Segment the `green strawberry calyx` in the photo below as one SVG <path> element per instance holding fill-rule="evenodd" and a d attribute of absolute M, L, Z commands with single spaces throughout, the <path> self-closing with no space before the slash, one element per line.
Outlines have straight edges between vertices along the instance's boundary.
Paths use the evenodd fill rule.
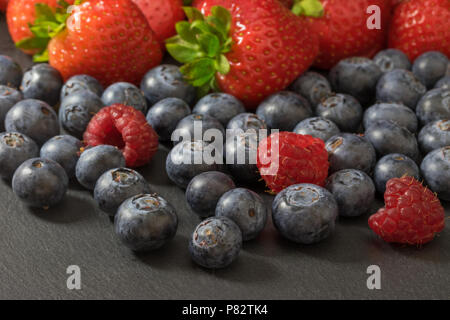
<path fill-rule="evenodd" d="M 318 18 L 323 16 L 324 12 L 324 9 L 322 3 L 318 0 L 294 0 L 294 4 L 291 10 L 295 14 L 299 16 L 306 16 Z"/>
<path fill-rule="evenodd" d="M 35 3 L 35 15 L 36 17 L 34 23 L 30 23 L 29 26 L 32 36 L 16 42 L 16 47 L 26 50 L 37 50 L 38 52 L 33 57 L 34 62 L 45 62 L 49 60 L 48 51 L 47 47 L 50 40 L 66 29 L 66 21 L 71 15 L 73 6 L 72 6 L 64 0 L 59 0 L 57 8 L 55 9 L 43 3 Z M 82 4 L 82 0 L 74 0 L 74 6 Z"/>
<path fill-rule="evenodd" d="M 179 62 L 184 64 L 180 69 L 181 73 L 185 76 L 186 81 L 197 88 L 199 97 L 206 95 L 211 89 L 218 91 L 216 79 L 216 74 L 219 73 L 226 76 L 230 70 L 230 64 L 225 54 L 231 51 L 232 41 L 230 34 L 232 20 L 230 12 L 226 9 L 220 6 L 214 6 L 211 10 L 211 15 L 205 17 L 198 9 L 191 7 L 185 7 L 183 8 L 189 21 L 181 21 L 176 24 L 177 35 L 171 38 L 166 40 L 166 47 L 171 56 Z"/>

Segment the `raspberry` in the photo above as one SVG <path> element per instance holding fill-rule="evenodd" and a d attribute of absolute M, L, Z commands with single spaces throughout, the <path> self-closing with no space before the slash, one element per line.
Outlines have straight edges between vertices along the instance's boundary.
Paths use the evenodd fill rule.
<path fill-rule="evenodd" d="M 127 167 L 137 167 L 142 166 L 148 163 L 156 152 L 158 148 L 158 136 L 151 126 L 148 124 L 144 115 L 132 107 L 119 104 L 115 104 L 104 108 L 92 118 L 84 134 L 84 140 L 88 146 L 111 145 L 118 147 L 122 152 L 126 160 Z"/>
<path fill-rule="evenodd" d="M 444 210 L 436 195 L 426 188 L 419 182 L 413 178 L 405 176 L 401 178 L 394 178 L 388 181 L 386 191 L 384 195 L 385 203 L 385 208 L 381 208 L 377 213 L 372 215 L 369 219 L 369 225 L 372 230 L 387 242 L 393 242 L 414 245 L 412 244 L 420 245 L 428 242 L 432 240 L 436 234 L 443 230 L 445 222 Z"/>
<path fill-rule="evenodd" d="M 327 153 L 324 142 L 320 139 L 307 135 L 303 135 L 290 132 L 280 132 L 271 135 L 259 143 L 258 150 L 257 166 L 260 172 L 262 177 L 272 192 L 277 193 L 286 188 L 292 185 L 302 183 L 309 183 L 323 186 L 327 177 L 329 165 Z"/>

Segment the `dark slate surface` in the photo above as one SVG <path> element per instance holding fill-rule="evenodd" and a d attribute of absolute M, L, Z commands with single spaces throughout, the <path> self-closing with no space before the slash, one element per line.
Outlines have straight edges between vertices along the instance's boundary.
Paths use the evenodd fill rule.
<path fill-rule="evenodd" d="M 63 204 L 48 211 L 28 209 L 16 199 L 8 183 L 0 181 L 0 298 L 39 299 L 105 298 L 118 299 L 140 298 L 159 299 L 345 299 L 450 298 L 450 229 L 449 224 L 436 240 L 420 249 L 386 244 L 377 238 L 367 227 L 367 216 L 353 220 L 341 220 L 333 237 L 322 243 L 314 246 L 298 246 L 281 239 L 270 222 L 263 234 L 256 240 L 246 244 L 240 258 L 229 269 L 212 272 L 201 269 L 191 262 L 187 249 L 188 238 L 199 220 L 186 208 L 183 191 L 173 186 L 165 174 L 164 166 L 167 149 L 161 148 L 151 164 L 141 171 L 153 186 L 153 190 L 165 197 L 176 207 L 180 220 L 178 235 L 170 244 L 156 252 L 143 255 L 135 255 L 122 246 L 115 237 L 111 223 L 107 216 L 97 209 L 90 193 L 73 184 Z M 0 53 L 12 56 L 25 68 L 31 63 L 27 56 L 14 49 L 6 30 L 3 14 L 0 18 Z M 69 291 L 66 286 L 66 270 L 69 265 L 77 265 L 81 268 L 82 290 Z M 369 265 L 378 265 L 381 269 L 382 290 L 368 290 L 366 284 L 367 277 L 366 270 Z M 268 204 L 272 200 L 270 196 L 266 196 Z"/>

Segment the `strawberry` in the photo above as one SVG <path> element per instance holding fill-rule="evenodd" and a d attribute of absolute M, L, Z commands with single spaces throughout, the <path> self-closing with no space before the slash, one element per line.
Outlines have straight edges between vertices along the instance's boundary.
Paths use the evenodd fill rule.
<path fill-rule="evenodd" d="M 0 0 L 0 10 L 1 12 L 5 12 L 8 4 L 9 0 Z"/>
<path fill-rule="evenodd" d="M 190 22 L 180 22 L 175 26 L 179 34 L 167 41 L 167 50 L 178 61 L 185 64 L 181 69 L 188 82 L 199 88 L 199 96 L 208 93 L 211 88 L 231 94 L 241 100 L 250 109 L 254 108 L 266 97 L 285 88 L 311 65 L 318 52 L 318 41 L 309 30 L 305 19 L 296 17 L 293 13 L 276 0 L 243 0 L 238 2 L 230 0 L 205 0 L 193 2 L 194 8 L 188 6 L 185 10 Z"/>
<path fill-rule="evenodd" d="M 320 0 L 322 10 L 317 10 L 317 14 L 313 17 L 308 18 L 313 32 L 319 35 L 320 47 L 320 54 L 313 65 L 322 69 L 330 69 L 341 60 L 348 57 L 356 56 L 371 57 L 385 46 L 387 30 L 390 14 L 390 0 Z M 381 29 L 368 29 L 367 22 L 371 14 L 367 14 L 367 8 L 372 5 L 377 5 L 381 10 Z M 304 15 L 302 8 L 307 5 L 312 5 L 317 6 L 318 0 L 296 0 L 292 11 L 297 14 Z"/>
<path fill-rule="evenodd" d="M 288 8 L 291 8 L 293 4 L 293 0 L 277 0 L 280 2 L 285 6 Z"/>
<path fill-rule="evenodd" d="M 54 11 L 56 10 L 58 0 L 10 0 L 7 10 L 7 22 L 10 35 L 15 43 L 19 42 L 24 39 L 31 37 L 32 35 L 29 25 L 34 23 L 36 18 L 36 4 L 38 4 L 38 10 L 41 10 L 45 5 L 49 7 Z M 37 49 L 33 50 L 22 50 L 30 55 L 36 53 L 40 50 Z M 67 0 L 67 3 L 72 4 L 74 0 Z M 5 0 L 0 0 L 3 4 Z"/>
<path fill-rule="evenodd" d="M 430 51 L 439 51 L 450 57 L 450 0 L 411 0 L 402 2 L 396 7 L 391 23 L 391 27 L 389 33 L 389 47 L 396 48 L 406 53 L 411 61 L 423 53 Z"/>
<path fill-rule="evenodd" d="M 182 8 L 183 4 L 183 0 L 132 0 L 139 7 L 146 17 L 148 22 L 155 33 L 163 48 L 164 46 L 164 41 L 168 38 L 173 36 L 176 34 L 175 25 L 178 21 L 184 20 L 185 16 Z"/>
<path fill-rule="evenodd" d="M 59 71 L 65 80 L 77 74 L 87 74 L 97 79 L 105 86 L 121 81 L 138 84 L 145 73 L 150 69 L 160 64 L 162 57 L 162 51 L 156 38 L 145 17 L 136 5 L 130 0 L 88 0 L 79 5 L 80 0 L 75 1 L 76 6 L 68 10 L 68 3 L 62 2 L 63 6 L 57 8 L 55 12 L 47 5 L 37 5 L 38 13 L 35 23 L 31 28 L 33 35 L 16 43 L 19 48 L 28 50 L 40 49 L 39 55 L 35 55 L 35 61 L 44 61 L 48 59 L 50 64 Z"/>

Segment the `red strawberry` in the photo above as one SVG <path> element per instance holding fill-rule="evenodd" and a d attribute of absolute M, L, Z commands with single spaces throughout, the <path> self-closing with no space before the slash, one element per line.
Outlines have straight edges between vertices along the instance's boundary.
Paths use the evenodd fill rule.
<path fill-rule="evenodd" d="M 395 178 L 388 181 L 386 191 L 384 195 L 385 203 L 385 208 L 381 208 L 378 212 L 369 218 L 369 225 L 372 230 L 386 241 L 407 244 L 415 244 L 420 245 L 431 241 L 435 235 L 443 230 L 445 222 L 444 210 L 438 198 L 428 189 L 422 186 L 420 182 L 411 177 L 406 176 L 402 178 Z"/>
<path fill-rule="evenodd" d="M 65 79 L 78 74 L 87 74 L 96 78 L 105 86 L 115 82 L 124 81 L 138 84 L 143 76 L 147 71 L 160 63 L 162 59 L 162 52 L 158 42 L 153 32 L 139 8 L 130 0 L 89 0 L 73 8 L 71 14 L 67 13 L 67 7 L 57 8 L 57 14 L 53 15 L 50 9 L 42 10 L 44 15 L 39 16 L 32 28 L 34 32 L 33 37 L 20 41 L 17 45 L 22 48 L 27 49 L 41 48 L 41 53 L 35 57 L 35 61 L 45 61 L 47 57 L 50 64 L 58 70 Z M 49 27 L 48 21 L 52 22 Z"/>
<path fill-rule="evenodd" d="M 288 8 L 291 8 L 293 4 L 294 0 L 277 0 L 280 2 L 285 6 Z"/>
<path fill-rule="evenodd" d="M 184 20 L 185 16 L 182 8 L 183 4 L 183 0 L 133 0 L 138 6 L 144 14 L 147 20 L 162 46 L 164 47 L 164 41 L 168 38 L 173 36 L 176 34 L 175 25 L 178 21 Z"/>
<path fill-rule="evenodd" d="M 389 35 L 389 47 L 398 49 L 406 53 L 411 61 L 423 53 L 430 51 L 439 51 L 450 57 L 450 0 L 411 0 L 400 3 L 395 10 L 391 23 Z"/>
<path fill-rule="evenodd" d="M 271 135 L 259 143 L 258 149 L 257 166 L 263 179 L 272 192 L 277 193 L 286 188 L 292 185 L 300 183 L 311 183 L 323 186 L 328 174 L 329 165 L 328 156 L 324 142 L 320 139 L 307 135 L 303 135 L 290 132 L 280 132 Z"/>
<path fill-rule="evenodd" d="M 212 88 L 231 94 L 243 101 L 248 108 L 254 108 L 266 97 L 285 88 L 311 65 L 318 52 L 318 41 L 309 30 L 305 19 L 296 17 L 292 12 L 276 0 L 243 0 L 238 2 L 230 0 L 205 0 L 193 2 L 202 12 L 207 18 L 194 8 L 187 8 L 186 12 L 191 22 L 179 22 L 177 26 L 178 36 L 168 40 L 167 49 L 175 59 L 185 64 L 181 69 L 190 83 L 200 88 L 200 93 L 205 94 Z"/>
<path fill-rule="evenodd" d="M 58 0 L 10 0 L 9 5 L 7 9 L 7 22 L 10 35 L 14 42 L 16 43 L 24 39 L 32 36 L 32 33 L 29 27 L 29 24 L 34 24 L 36 17 L 36 4 L 44 4 L 53 9 L 54 10 L 56 9 Z M 39 51 L 37 48 L 33 50 L 22 50 L 29 54 L 33 54 Z M 73 4 L 74 0 L 66 0 L 68 4 Z M 3 4 L 4 0 L 0 0 Z"/>
<path fill-rule="evenodd" d="M 0 10 L 1 12 L 5 12 L 8 4 L 9 0 L 0 0 Z"/>
<path fill-rule="evenodd" d="M 391 0 L 392 6 L 395 7 L 401 3 L 402 2 L 407 1 L 405 0 Z"/>
<path fill-rule="evenodd" d="M 308 18 L 311 24 L 313 32 L 319 35 L 320 47 L 320 53 L 313 66 L 323 69 L 330 69 L 341 60 L 348 57 L 357 56 L 372 57 L 374 54 L 385 46 L 388 22 L 390 15 L 390 0 L 320 0 L 323 7 L 323 14 L 318 14 L 317 18 L 312 17 Z M 377 5 L 381 10 L 381 29 L 368 29 L 367 22 L 371 14 L 367 13 L 368 6 Z M 292 10 L 296 12 L 296 5 Z"/>

